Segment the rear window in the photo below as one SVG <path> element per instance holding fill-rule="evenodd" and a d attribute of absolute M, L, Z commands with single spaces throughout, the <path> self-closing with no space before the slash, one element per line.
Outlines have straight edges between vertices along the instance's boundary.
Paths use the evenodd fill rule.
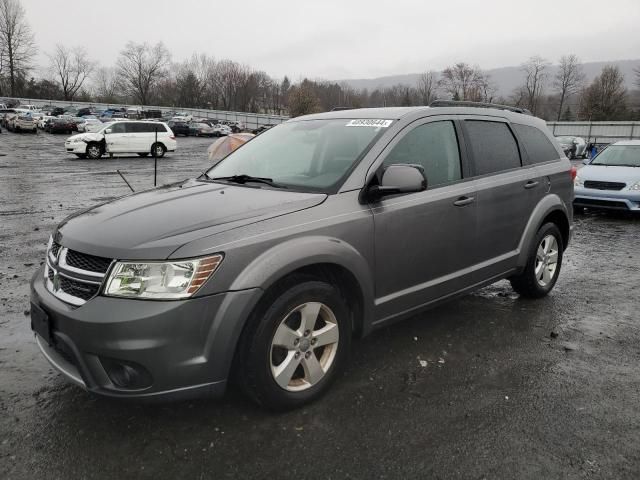
<path fill-rule="evenodd" d="M 553 160 L 558 160 L 560 157 L 555 148 L 546 135 L 536 127 L 517 124 L 511 124 L 519 137 L 523 145 L 530 164 L 541 163 Z"/>
<path fill-rule="evenodd" d="M 466 120 L 465 123 L 475 164 L 476 175 L 482 175 L 504 171 L 520 167 L 521 163 L 518 147 L 515 139 L 507 124 L 500 122 L 473 120 Z"/>
<path fill-rule="evenodd" d="M 133 133 L 153 133 L 157 130 L 159 132 L 167 132 L 163 124 L 157 123 L 127 123 L 127 131 Z"/>

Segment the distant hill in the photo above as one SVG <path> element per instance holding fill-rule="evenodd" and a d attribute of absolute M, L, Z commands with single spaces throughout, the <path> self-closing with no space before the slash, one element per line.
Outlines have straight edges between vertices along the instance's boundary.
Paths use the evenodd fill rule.
<path fill-rule="evenodd" d="M 500 68 L 485 70 L 491 77 L 492 82 L 497 86 L 497 96 L 507 96 L 511 94 L 513 90 L 522 84 L 524 75 L 519 66 L 501 67 Z M 419 73 L 413 74 L 407 74 L 381 77 L 370 79 L 359 79 L 337 80 L 340 83 L 344 82 L 353 87 L 359 89 L 367 88 L 371 91 L 377 88 L 381 88 L 390 87 L 397 84 L 403 84 L 411 86 L 416 86 Z M 594 62 L 584 63 L 583 67 L 586 77 L 587 82 L 591 82 L 595 76 L 599 74 L 601 70 L 605 65 L 614 64 L 620 68 L 625 77 L 626 85 L 629 90 L 636 88 L 634 84 L 635 79 L 634 68 L 640 67 L 640 59 L 636 60 L 622 60 L 607 62 Z M 551 78 L 556 74 L 558 66 L 554 65 L 549 68 L 549 78 Z"/>

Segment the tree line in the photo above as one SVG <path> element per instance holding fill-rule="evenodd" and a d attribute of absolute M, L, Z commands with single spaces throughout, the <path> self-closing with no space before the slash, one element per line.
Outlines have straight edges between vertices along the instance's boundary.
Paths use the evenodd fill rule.
<path fill-rule="evenodd" d="M 374 89 L 356 89 L 345 83 L 315 80 L 305 78 L 295 83 L 288 78 L 274 79 L 264 72 L 228 59 L 218 60 L 206 54 L 195 54 L 188 60 L 175 62 L 166 46 L 162 42 L 155 44 L 127 42 L 113 66 L 102 66 L 92 61 L 86 49 L 81 46 L 55 45 L 46 55 L 48 62 L 36 79 L 34 60 L 38 51 L 23 8 L 18 0 L 0 0 L 0 96 L 4 96 L 175 107 L 187 107 L 290 115 L 295 116 L 329 110 L 335 107 L 371 107 L 428 105 L 436 99 L 491 102 L 528 108 L 533 114 L 549 120 L 621 120 L 640 119 L 640 90 L 627 91 L 623 74 L 616 65 L 607 65 L 590 83 L 586 82 L 580 59 L 574 54 L 561 56 L 556 73 L 550 74 L 551 61 L 538 56 L 532 57 L 521 65 L 522 83 L 509 96 L 497 95 L 498 88 L 489 75 L 478 66 L 459 61 L 439 72 L 427 70 L 420 75 L 415 85 L 398 84 L 391 87 Z M 640 66 L 635 71 L 635 83 L 640 89 Z"/>

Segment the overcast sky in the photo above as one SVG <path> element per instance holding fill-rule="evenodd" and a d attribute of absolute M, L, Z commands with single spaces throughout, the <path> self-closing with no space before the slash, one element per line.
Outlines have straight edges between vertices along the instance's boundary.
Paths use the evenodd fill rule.
<path fill-rule="evenodd" d="M 454 62 L 464 61 L 487 68 L 517 65 L 536 53 L 554 61 L 564 53 L 576 53 L 584 61 L 640 59 L 640 0 L 385 0 L 239 0 L 215 1 L 191 0 L 85 0 L 68 2 L 35 0 L 22 0 L 41 52 L 51 51 L 57 42 L 70 46 L 83 44 L 93 58 L 103 64 L 112 64 L 127 41 L 165 42 L 175 60 L 185 59 L 195 51 L 243 62 L 277 77 L 287 75 L 295 81 L 303 76 L 325 79 L 366 78 L 441 69 Z"/>

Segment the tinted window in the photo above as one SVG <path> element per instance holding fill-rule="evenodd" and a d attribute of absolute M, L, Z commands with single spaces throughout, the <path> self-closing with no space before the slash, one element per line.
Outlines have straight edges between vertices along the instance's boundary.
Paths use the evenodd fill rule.
<path fill-rule="evenodd" d="M 423 165 L 429 187 L 447 184 L 461 179 L 460 157 L 455 127 L 451 121 L 441 121 L 420 125 L 409 132 L 395 145 L 384 161 L 385 166 L 402 163 Z"/>
<path fill-rule="evenodd" d="M 511 124 L 519 137 L 526 152 L 530 163 L 539 163 L 559 159 L 560 157 L 556 150 L 545 134 L 536 127 L 516 124 Z"/>
<path fill-rule="evenodd" d="M 519 152 L 516 141 L 507 124 L 500 122 L 481 121 L 473 120 L 467 120 L 465 123 L 467 130 L 475 163 L 476 175 L 482 175 L 517 168 L 521 166 Z"/>
<path fill-rule="evenodd" d="M 115 134 L 118 133 L 125 133 L 125 123 L 119 122 L 120 123 L 115 123 L 111 128 L 111 133 Z"/>

